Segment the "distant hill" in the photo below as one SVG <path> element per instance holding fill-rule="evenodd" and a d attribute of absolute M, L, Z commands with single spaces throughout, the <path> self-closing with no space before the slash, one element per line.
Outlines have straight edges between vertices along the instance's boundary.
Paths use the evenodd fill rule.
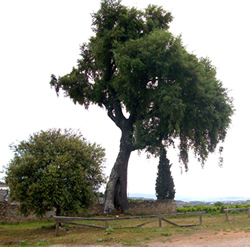
<path fill-rule="evenodd" d="M 129 199 L 138 200 L 156 200 L 151 198 L 138 197 L 129 197 Z"/>
<path fill-rule="evenodd" d="M 182 206 L 191 205 L 189 206 L 198 205 L 213 205 L 215 201 L 216 202 L 221 202 L 226 205 L 229 204 L 246 203 L 250 202 L 250 197 L 234 197 L 236 196 L 228 197 L 192 197 L 176 196 L 175 201 L 176 199 L 177 205 L 178 206 Z M 156 200 L 156 196 L 152 194 L 131 193 L 129 193 L 128 197 L 132 199 L 154 200 Z"/>
<path fill-rule="evenodd" d="M 129 193 L 128 198 L 134 199 L 138 199 L 151 200 L 156 200 L 156 196 L 152 194 L 148 194 L 134 193 Z"/>

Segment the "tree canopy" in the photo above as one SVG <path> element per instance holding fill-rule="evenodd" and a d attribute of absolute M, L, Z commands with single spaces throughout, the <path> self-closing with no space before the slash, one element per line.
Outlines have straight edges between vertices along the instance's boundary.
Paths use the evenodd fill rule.
<path fill-rule="evenodd" d="M 204 163 L 209 153 L 214 151 L 218 143 L 224 140 L 230 123 L 233 110 L 232 102 L 226 89 L 216 77 L 216 70 L 208 58 L 199 58 L 185 49 L 180 36 L 176 37 L 169 31 L 169 25 L 173 18 L 170 12 L 166 11 L 161 7 L 150 5 L 143 11 L 125 6 L 118 0 L 102 0 L 100 10 L 93 14 L 93 30 L 95 34 L 88 42 L 83 44 L 81 48 L 81 56 L 76 67 L 68 74 L 62 77 L 52 75 L 50 84 L 54 87 L 57 93 L 61 90 L 76 103 L 84 105 L 87 109 L 91 103 L 105 108 L 110 119 L 120 128 L 122 133 L 119 153 L 107 186 L 105 208 L 106 212 L 114 210 L 114 206 L 126 210 L 127 167 L 130 153 L 135 150 L 145 150 L 154 154 L 159 154 L 159 146 L 169 147 L 179 140 L 180 159 L 187 169 L 188 165 L 188 154 L 190 149 L 194 150 L 200 161 Z"/>
<path fill-rule="evenodd" d="M 8 163 L 6 180 L 10 189 L 10 196 L 11 200 L 20 202 L 20 209 L 22 213 L 26 215 L 32 212 L 39 216 L 43 216 L 46 212 L 55 208 L 57 215 L 64 214 L 74 214 L 89 207 L 94 201 L 99 188 L 105 180 L 102 171 L 102 167 L 105 155 L 104 149 L 97 145 L 88 143 L 79 132 L 75 132 L 68 130 L 63 131 L 54 129 L 46 131 L 41 131 L 30 136 L 27 141 L 22 141 L 15 145 L 10 146 L 14 153 L 14 158 Z"/>

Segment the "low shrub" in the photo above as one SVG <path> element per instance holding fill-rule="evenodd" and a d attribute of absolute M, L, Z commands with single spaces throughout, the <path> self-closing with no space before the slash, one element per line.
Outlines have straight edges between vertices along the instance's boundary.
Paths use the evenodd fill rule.
<path fill-rule="evenodd" d="M 217 203 L 216 202 L 216 206 L 196 205 L 198 206 L 185 206 L 178 208 L 177 209 L 177 213 L 182 213 L 193 212 L 204 211 L 207 213 L 224 213 L 224 209 L 242 208 L 249 207 L 250 207 L 250 203 L 248 203 L 244 205 L 240 204 L 232 205 L 233 204 L 226 206 L 224 204 L 220 203 L 221 204 Z"/>

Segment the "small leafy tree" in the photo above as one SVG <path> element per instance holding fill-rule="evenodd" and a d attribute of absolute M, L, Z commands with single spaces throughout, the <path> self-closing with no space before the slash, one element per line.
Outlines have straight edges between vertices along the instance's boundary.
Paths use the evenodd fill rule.
<path fill-rule="evenodd" d="M 174 199 L 175 195 L 175 188 L 173 178 L 171 174 L 171 170 L 170 169 L 172 164 L 170 164 L 169 159 L 167 159 L 166 155 L 166 151 L 164 147 L 162 147 L 160 153 L 160 157 L 156 182 L 156 196 L 158 200 L 170 199 Z"/>
<path fill-rule="evenodd" d="M 14 153 L 14 157 L 9 163 L 7 167 L 7 172 L 6 181 L 9 185 L 10 189 L 10 199 L 20 202 L 20 210 L 25 215 L 32 212 L 39 216 L 43 216 L 49 210 L 56 209 L 56 215 L 65 214 L 74 214 L 89 207 L 95 199 L 96 193 L 104 181 L 104 176 L 102 172 L 102 166 L 105 154 L 104 149 L 97 145 L 88 143 L 86 141 L 79 132 L 74 133 L 70 130 L 61 131 L 61 130 L 51 129 L 47 131 L 42 131 L 34 134 L 26 141 L 22 141 L 15 145 L 10 146 Z"/>

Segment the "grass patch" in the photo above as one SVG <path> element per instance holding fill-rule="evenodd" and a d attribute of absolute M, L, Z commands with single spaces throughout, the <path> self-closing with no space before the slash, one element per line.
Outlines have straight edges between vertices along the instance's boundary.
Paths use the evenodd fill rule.
<path fill-rule="evenodd" d="M 163 236 L 164 236 L 168 237 L 172 235 L 172 234 L 168 232 L 164 232 L 160 234 Z"/>
<path fill-rule="evenodd" d="M 181 236 L 191 235 L 197 232 L 204 233 L 210 232 L 211 236 L 219 234 L 227 234 L 230 232 L 250 232 L 249 221 L 246 214 L 238 215 L 234 221 L 226 222 L 224 214 L 215 215 L 203 215 L 203 224 L 200 226 L 185 228 L 176 227 L 168 224 L 162 221 L 162 226 L 160 229 L 157 221 L 153 222 L 139 228 L 115 229 L 117 227 L 125 227 L 139 225 L 149 220 L 147 219 L 142 219 L 118 221 L 109 222 L 109 229 L 96 229 L 87 227 L 62 224 L 62 228 L 59 232 L 59 236 L 55 236 L 55 221 L 44 221 L 13 224 L 0 224 L 0 245 L 5 246 L 45 246 L 58 244 L 77 245 L 97 245 L 101 243 L 106 245 L 121 244 L 128 246 L 135 245 L 145 245 L 155 241 L 165 242 L 163 241 L 173 241 Z M 191 224 L 198 223 L 198 217 L 190 216 L 183 217 L 172 217 L 166 218 L 177 224 Z M 104 222 L 91 222 L 91 224 L 97 224 L 104 226 Z M 89 225 L 90 222 L 84 222 Z"/>

